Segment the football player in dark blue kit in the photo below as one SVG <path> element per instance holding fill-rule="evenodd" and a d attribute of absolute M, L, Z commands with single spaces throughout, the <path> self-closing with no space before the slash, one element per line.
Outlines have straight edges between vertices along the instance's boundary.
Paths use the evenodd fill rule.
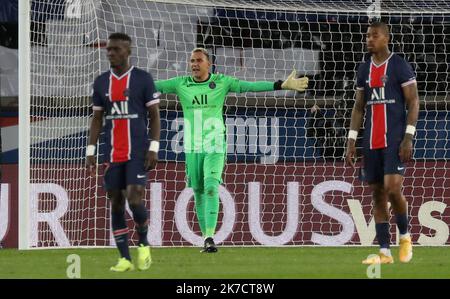
<path fill-rule="evenodd" d="M 356 150 L 355 142 L 365 114 L 365 126 L 363 138 L 363 167 L 361 171 L 361 176 L 370 186 L 373 199 L 373 210 L 376 226 L 376 235 L 380 248 L 380 253 L 364 260 L 363 264 L 386 264 L 394 262 L 390 249 L 389 216 L 388 201 L 393 209 L 400 235 L 399 261 L 408 263 L 412 257 L 412 244 L 408 229 L 407 204 L 406 200 L 402 193 L 402 186 L 405 167 L 404 163 L 411 159 L 412 151 L 412 143 L 419 110 L 419 100 L 415 75 L 410 64 L 401 57 L 391 52 L 388 47 L 389 39 L 389 27 L 383 22 L 374 22 L 369 26 L 366 37 L 367 50 L 371 53 L 371 58 L 359 66 L 357 75 L 355 104 L 353 108 L 346 153 L 346 162 L 354 168 Z"/>
<path fill-rule="evenodd" d="M 128 229 L 125 218 L 125 200 L 127 200 L 136 224 L 136 229 L 139 237 L 137 266 L 139 270 L 149 269 L 151 262 L 150 247 L 147 239 L 148 223 L 148 213 L 143 201 L 148 171 L 156 166 L 158 158 L 160 131 L 159 102 L 159 95 L 156 91 L 152 76 L 147 72 L 130 65 L 129 58 L 131 51 L 131 38 L 123 33 L 113 33 L 109 37 L 106 49 L 111 69 L 97 77 L 93 86 L 93 115 L 88 144 L 86 151 L 86 164 L 92 175 L 95 175 L 96 162 L 95 157 L 95 147 L 105 118 L 104 130 L 106 143 L 106 166 L 104 178 L 107 195 L 111 202 L 111 215 L 112 229 L 116 244 L 121 256 L 117 264 L 110 269 L 111 271 L 122 272 L 133 270 L 134 266 L 131 260 L 128 243 Z M 151 143 L 148 137 L 148 115 L 150 119 Z"/>

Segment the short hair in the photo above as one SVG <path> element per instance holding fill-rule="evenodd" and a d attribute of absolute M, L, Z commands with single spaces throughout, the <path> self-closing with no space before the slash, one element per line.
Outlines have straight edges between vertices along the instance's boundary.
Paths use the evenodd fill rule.
<path fill-rule="evenodd" d="M 197 52 L 201 52 L 202 53 L 207 57 L 208 61 L 210 61 L 210 58 L 209 53 L 205 48 L 199 47 L 194 49 L 193 49 L 191 53 L 192 54 Z"/>
<path fill-rule="evenodd" d="M 108 39 L 113 40 L 121 40 L 129 42 L 131 44 L 132 41 L 130 36 L 124 33 L 120 32 L 116 32 L 109 35 Z"/>
<path fill-rule="evenodd" d="M 382 30 L 387 37 L 391 36 L 390 35 L 390 31 L 389 27 L 386 23 L 378 21 L 374 21 L 376 22 L 372 22 L 369 26 L 369 28 L 377 28 Z"/>

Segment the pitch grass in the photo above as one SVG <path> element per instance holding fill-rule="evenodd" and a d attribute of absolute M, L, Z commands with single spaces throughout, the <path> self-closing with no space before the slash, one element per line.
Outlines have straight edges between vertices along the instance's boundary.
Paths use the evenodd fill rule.
<path fill-rule="evenodd" d="M 362 259 L 377 251 L 377 247 L 293 247 L 289 248 L 245 247 L 222 247 L 217 254 L 200 253 L 198 248 L 186 247 L 188 248 L 152 248 L 153 265 L 149 270 L 142 272 L 138 271 L 123 273 L 113 273 L 108 270 L 116 261 L 118 256 L 116 249 L 90 249 L 38 250 L 20 251 L 12 249 L 0 249 L 0 278 L 67 278 L 66 270 L 69 265 L 66 260 L 69 255 L 76 254 L 80 256 L 81 264 L 81 278 L 157 278 L 161 279 L 216 278 L 323 278 L 366 278 L 367 266 L 361 264 Z M 398 247 L 394 247 L 392 251 L 396 260 L 393 265 L 381 265 L 381 278 L 450 278 L 450 247 L 414 247 L 414 259 L 408 264 L 401 264 L 398 260 Z M 131 248 L 132 257 L 136 257 L 136 248 Z"/>

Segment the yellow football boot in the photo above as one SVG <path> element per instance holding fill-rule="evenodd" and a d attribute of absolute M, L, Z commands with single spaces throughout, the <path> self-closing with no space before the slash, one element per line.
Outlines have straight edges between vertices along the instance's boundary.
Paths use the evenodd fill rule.
<path fill-rule="evenodd" d="M 408 263 L 412 258 L 413 254 L 412 249 L 412 243 L 411 238 L 409 235 L 408 237 L 400 238 L 399 254 L 399 258 L 400 262 L 404 263 Z"/>
<path fill-rule="evenodd" d="M 134 270 L 134 266 L 131 261 L 130 261 L 125 258 L 120 258 L 115 266 L 111 267 L 110 270 L 114 272 L 121 272 L 132 271 Z"/>
<path fill-rule="evenodd" d="M 364 264 L 370 265 L 373 264 L 393 264 L 394 262 L 394 260 L 392 256 L 388 256 L 382 253 L 380 253 L 378 254 L 369 256 L 369 257 L 361 262 Z"/>
<path fill-rule="evenodd" d="M 137 249 L 138 251 L 137 268 L 142 271 L 142 270 L 146 270 L 150 268 L 152 261 L 151 257 L 150 246 L 144 246 L 142 243 Z"/>

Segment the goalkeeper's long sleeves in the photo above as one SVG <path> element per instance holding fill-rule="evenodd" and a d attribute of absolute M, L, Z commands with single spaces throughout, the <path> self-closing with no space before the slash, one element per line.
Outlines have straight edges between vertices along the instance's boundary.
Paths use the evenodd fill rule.
<path fill-rule="evenodd" d="M 233 83 L 231 84 L 230 88 L 230 92 L 242 93 L 247 92 L 258 92 L 271 91 L 275 90 L 275 84 L 274 82 L 266 81 L 260 81 L 252 82 L 235 79 Z"/>
<path fill-rule="evenodd" d="M 296 78 L 296 72 L 294 69 L 285 81 L 279 80 L 275 82 L 263 81 L 250 82 L 236 79 L 231 86 L 230 91 L 238 93 L 247 92 L 258 92 L 279 90 L 283 89 L 288 90 L 304 91 L 308 85 L 308 77 Z"/>

